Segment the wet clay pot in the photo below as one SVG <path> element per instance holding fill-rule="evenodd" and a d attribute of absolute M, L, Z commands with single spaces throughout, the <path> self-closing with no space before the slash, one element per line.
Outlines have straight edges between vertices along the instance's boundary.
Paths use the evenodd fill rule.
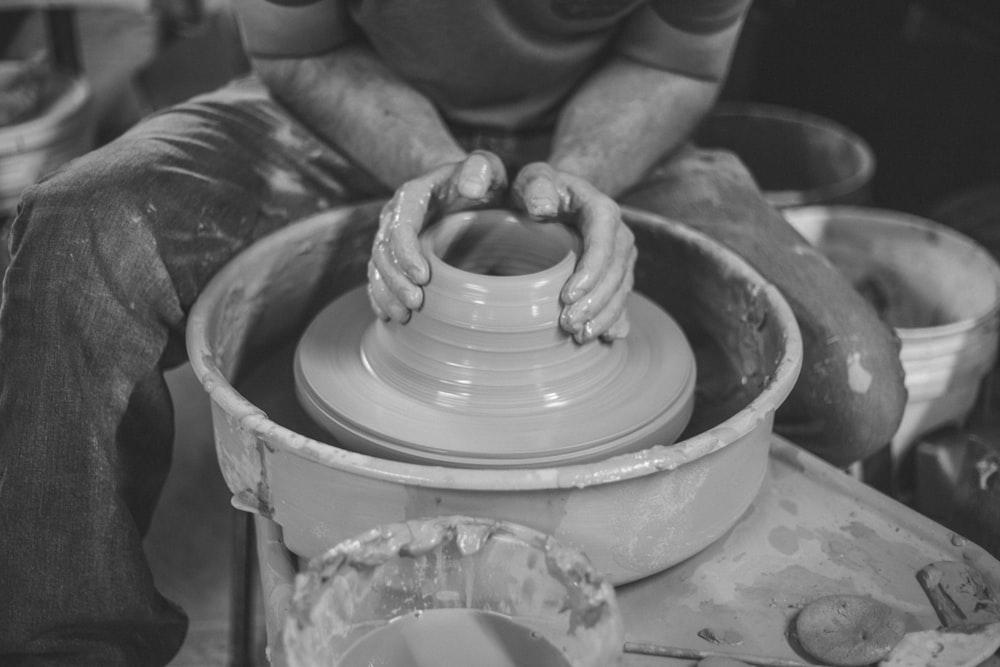
<path fill-rule="evenodd" d="M 627 339 L 608 344 L 598 341 L 578 345 L 559 325 L 562 288 L 574 270 L 582 242 L 573 229 L 559 223 L 540 223 L 499 209 L 453 214 L 436 223 L 420 237 L 432 274 L 421 306 L 406 324 L 375 318 L 362 285 L 332 303 L 309 325 L 295 352 L 296 391 L 305 410 L 345 448 L 395 460 L 466 467 L 534 467 L 595 461 L 616 454 L 674 442 L 691 416 L 696 373 L 693 353 L 678 324 L 664 311 L 642 295 L 632 294 L 626 307 L 632 329 Z"/>
<path fill-rule="evenodd" d="M 344 450 L 302 410 L 294 391 L 293 355 L 305 328 L 328 303 L 364 283 L 380 202 L 335 210 L 306 219 L 258 242 L 227 265 L 208 285 L 189 316 L 188 349 L 193 369 L 211 398 L 219 463 L 236 506 L 272 519 L 281 526 L 286 547 L 299 556 L 312 557 L 374 526 L 412 519 L 455 514 L 512 521 L 539 530 L 583 551 L 614 584 L 632 581 L 660 571 L 705 548 L 736 523 L 750 505 L 765 476 L 774 412 L 793 387 L 801 365 L 801 337 L 786 301 L 743 260 L 703 235 L 662 217 L 626 209 L 623 214 L 636 236 L 640 254 L 636 270 L 636 289 L 676 319 L 693 349 L 698 370 L 693 413 L 680 440 L 590 462 L 532 468 L 480 469 L 403 462 Z"/>

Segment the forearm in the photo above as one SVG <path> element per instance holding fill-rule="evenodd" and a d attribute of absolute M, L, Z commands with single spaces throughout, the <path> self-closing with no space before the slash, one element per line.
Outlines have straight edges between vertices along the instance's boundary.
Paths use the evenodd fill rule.
<path fill-rule="evenodd" d="M 349 44 L 326 54 L 306 58 L 284 59 L 254 59 L 255 70 L 275 97 L 294 115 L 329 142 L 337 146 L 386 186 L 392 189 L 443 164 L 460 161 L 466 154 L 451 135 L 435 108 L 424 96 L 390 72 L 366 46 Z"/>
<path fill-rule="evenodd" d="M 638 182 L 651 166 L 682 143 L 715 101 L 720 85 L 719 80 L 694 78 L 655 68 L 619 57 L 594 74 L 567 103 L 557 125 L 550 162 L 555 168 L 585 178 L 606 194 L 614 197 Z"/>

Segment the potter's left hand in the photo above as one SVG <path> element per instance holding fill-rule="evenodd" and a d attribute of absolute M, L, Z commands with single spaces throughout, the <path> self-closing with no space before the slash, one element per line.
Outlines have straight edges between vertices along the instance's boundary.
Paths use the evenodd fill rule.
<path fill-rule="evenodd" d="M 583 179 L 540 162 L 527 165 L 519 173 L 512 187 L 513 203 L 538 220 L 559 220 L 577 227 L 583 239 L 583 252 L 574 273 L 567 281 L 560 294 L 564 304 L 559 324 L 580 344 L 599 337 L 608 341 L 626 336 L 630 327 L 625 309 L 626 300 L 633 287 L 633 274 L 637 254 L 632 233 L 624 223 L 617 203 Z"/>
<path fill-rule="evenodd" d="M 430 268 L 421 251 L 418 235 L 427 221 L 452 212 L 498 205 L 507 188 L 506 170 L 498 156 L 485 151 L 474 151 L 461 161 L 441 166 L 400 186 L 382 210 L 368 268 L 368 292 L 372 307 L 381 319 L 407 322 L 413 311 L 419 309 L 423 300 L 422 286 L 430 280 Z"/>

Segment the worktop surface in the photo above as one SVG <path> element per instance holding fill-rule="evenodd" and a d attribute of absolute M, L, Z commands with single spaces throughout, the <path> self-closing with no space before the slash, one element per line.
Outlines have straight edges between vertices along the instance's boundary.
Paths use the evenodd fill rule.
<path fill-rule="evenodd" d="M 992 591 L 1000 591 L 1000 563 L 990 553 L 777 436 L 771 446 L 769 470 L 757 498 L 732 530 L 707 549 L 669 570 L 617 589 L 628 642 L 648 642 L 701 650 L 765 656 L 810 662 L 794 649 L 786 633 L 790 622 L 805 603 L 827 594 L 867 594 L 900 610 L 907 618 L 907 631 L 936 628 L 941 624 L 915 576 L 918 569 L 936 561 L 963 561 L 977 568 Z M 628 667 L 678 665 L 692 662 L 629 653 L 622 663 Z"/>

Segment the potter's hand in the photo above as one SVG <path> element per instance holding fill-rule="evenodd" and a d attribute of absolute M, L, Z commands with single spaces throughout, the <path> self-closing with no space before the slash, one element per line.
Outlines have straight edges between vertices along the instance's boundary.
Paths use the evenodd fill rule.
<path fill-rule="evenodd" d="M 379 225 L 368 266 L 368 291 L 371 304 L 377 315 L 384 320 L 408 321 L 412 311 L 420 308 L 423 300 L 422 286 L 430 280 L 430 267 L 421 251 L 418 236 L 426 221 L 454 212 L 497 205 L 506 192 L 506 172 L 500 159 L 492 153 L 476 150 L 461 162 L 445 165 L 402 185 L 381 211 Z"/>
<path fill-rule="evenodd" d="M 564 304 L 560 325 L 580 343 L 600 337 L 608 341 L 626 336 L 630 327 L 625 309 L 626 299 L 632 288 L 636 252 L 633 234 L 624 223 L 617 203 L 582 178 L 557 170 L 545 163 L 532 163 L 523 168 L 516 178 L 512 188 L 513 202 L 534 218 L 542 220 L 560 220 L 576 226 L 583 238 L 583 252 L 574 273 L 567 281 L 560 295 Z"/>

